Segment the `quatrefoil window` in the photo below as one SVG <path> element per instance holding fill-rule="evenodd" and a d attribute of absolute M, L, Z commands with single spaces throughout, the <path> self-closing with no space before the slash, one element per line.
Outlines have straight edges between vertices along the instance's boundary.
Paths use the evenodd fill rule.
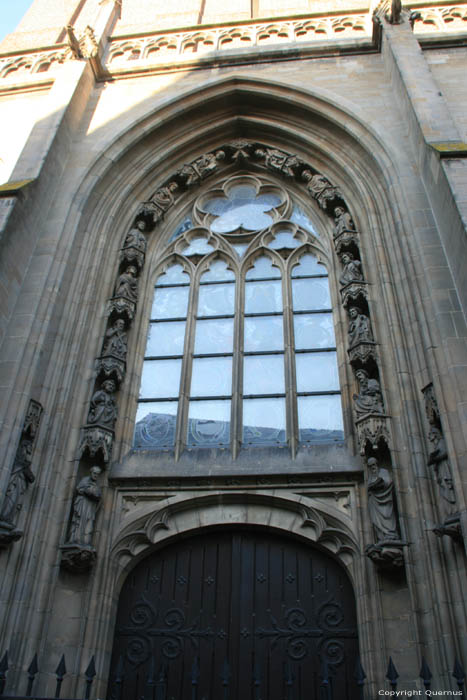
<path fill-rule="evenodd" d="M 241 233 L 256 231 L 269 227 L 274 221 L 274 215 L 273 210 L 283 204 L 285 199 L 278 188 L 263 185 L 255 178 L 249 177 L 232 178 L 224 184 L 224 188 L 212 192 L 200 204 L 201 211 L 208 215 L 211 231 L 218 234 Z"/>

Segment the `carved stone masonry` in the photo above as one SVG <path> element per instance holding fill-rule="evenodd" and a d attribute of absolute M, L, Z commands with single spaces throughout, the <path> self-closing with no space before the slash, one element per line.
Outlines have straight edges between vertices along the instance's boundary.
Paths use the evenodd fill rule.
<path fill-rule="evenodd" d="M 96 370 L 98 377 L 104 380 L 109 379 L 115 380 L 118 385 L 123 381 L 126 370 L 127 340 L 127 332 L 125 329 L 125 321 L 121 318 L 117 318 L 112 326 L 110 326 L 106 332 L 102 353 L 100 357 L 96 360 Z"/>
<path fill-rule="evenodd" d="M 349 324 L 348 333 L 349 348 L 348 349 L 349 358 L 351 363 L 358 363 L 365 364 L 370 358 L 376 362 L 377 354 L 369 317 L 357 306 L 351 306 L 348 310 L 350 320 Z"/>
<path fill-rule="evenodd" d="M 355 373 L 356 378 L 359 383 L 359 393 L 353 395 L 355 410 L 358 419 L 371 414 L 378 415 L 384 415 L 383 398 L 379 382 L 376 378 L 371 378 L 366 370 L 362 369 L 358 369 Z"/>
<path fill-rule="evenodd" d="M 403 548 L 407 543 L 401 540 L 394 498 L 394 485 L 392 477 L 388 470 L 380 466 L 375 458 L 369 458 L 367 464 L 368 468 L 367 487 L 369 516 L 372 524 L 375 540 L 374 544 L 367 546 L 366 553 L 378 567 L 385 569 L 400 569 L 403 565 Z"/>
<path fill-rule="evenodd" d="M 360 453 L 362 456 L 366 454 L 366 448 L 369 446 L 375 450 L 379 447 L 382 442 L 390 448 L 391 442 L 388 417 L 376 414 L 368 414 L 356 421 L 357 437 L 360 449 Z"/>
<path fill-rule="evenodd" d="M 115 382 L 110 379 L 106 379 L 102 384 L 100 388 L 95 391 L 91 399 L 87 422 L 87 426 L 83 427 L 78 453 L 81 458 L 86 454 L 93 458 L 100 456 L 105 464 L 110 461 L 114 436 L 114 428 L 117 415 L 117 408 L 114 396 L 117 387 Z"/>
<path fill-rule="evenodd" d="M 136 220 L 134 227 L 129 232 L 126 237 L 120 253 L 120 263 L 127 267 L 128 265 L 137 267 L 140 272 L 145 262 L 145 254 L 147 245 L 147 241 L 144 233 L 148 227 L 145 220 L 141 218 Z"/>
<path fill-rule="evenodd" d="M 61 566 L 73 572 L 84 572 L 90 569 L 96 560 L 96 551 L 92 544 L 96 518 L 102 497 L 102 492 L 97 482 L 101 471 L 100 467 L 94 465 L 90 470 L 90 474 L 81 479 L 77 485 L 73 504 L 71 521 L 66 542 L 60 547 L 61 553 Z"/>
<path fill-rule="evenodd" d="M 446 443 L 442 429 L 439 409 L 432 385 L 431 384 L 423 390 L 426 413 L 430 426 L 428 437 L 431 448 L 427 465 L 433 469 L 436 482 L 438 486 L 438 508 L 443 521 L 435 525 L 434 532 L 439 536 L 447 535 L 455 539 L 462 539 L 460 516 L 457 510 L 457 501 L 453 483 L 451 468 Z"/>
<path fill-rule="evenodd" d="M 42 406 L 34 400 L 30 400 L 12 469 L 5 493 L 0 512 L 0 548 L 8 547 L 13 542 L 21 538 L 24 533 L 16 527 L 17 517 L 22 507 L 25 494 L 28 488 L 36 479 L 31 469 L 33 450 L 43 410 Z"/>
<path fill-rule="evenodd" d="M 208 153 L 204 154 L 190 164 L 186 164 L 178 171 L 177 175 L 182 181 L 187 188 L 196 184 L 197 184 L 210 175 L 217 169 L 219 162 L 225 159 L 225 152 L 220 150 L 213 153 Z"/>
<path fill-rule="evenodd" d="M 342 196 L 337 187 L 333 186 L 331 182 L 325 177 L 318 173 L 313 174 L 310 170 L 304 170 L 301 175 L 302 179 L 306 181 L 307 183 L 306 187 L 311 196 L 315 199 L 323 210 L 326 210 L 329 203 L 336 199 L 342 199 Z"/>
<path fill-rule="evenodd" d="M 254 154 L 256 158 L 264 160 L 265 167 L 274 172 L 278 172 L 287 177 L 295 177 L 297 173 L 306 165 L 298 156 L 289 154 L 280 150 L 271 148 L 260 148 L 255 150 Z"/>

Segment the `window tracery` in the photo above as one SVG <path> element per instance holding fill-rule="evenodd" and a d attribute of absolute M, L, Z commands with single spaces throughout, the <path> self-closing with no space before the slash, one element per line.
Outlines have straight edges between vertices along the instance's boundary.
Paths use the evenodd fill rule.
<path fill-rule="evenodd" d="M 259 446 L 281 446 L 343 440 L 343 424 L 328 273 L 322 261 L 328 258 L 325 247 L 314 234 L 315 227 L 304 211 L 296 206 L 285 189 L 266 179 L 247 174 L 230 177 L 200 195 L 163 252 L 159 263 L 163 272 L 157 277 L 142 373 L 141 386 L 135 426 L 134 448 L 176 450 L 213 447 L 222 449 Z"/>

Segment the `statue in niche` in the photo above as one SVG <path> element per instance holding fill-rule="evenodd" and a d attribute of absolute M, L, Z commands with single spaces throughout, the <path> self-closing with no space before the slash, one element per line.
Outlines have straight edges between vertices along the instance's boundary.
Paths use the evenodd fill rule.
<path fill-rule="evenodd" d="M 294 169 L 301 165 L 302 161 L 295 155 L 290 155 L 277 149 L 272 149 L 269 148 L 265 149 L 257 149 L 255 152 L 255 156 L 259 158 L 264 158 L 265 166 L 270 169 L 278 171 L 289 177 L 295 177 Z"/>
<path fill-rule="evenodd" d="M 379 466 L 378 461 L 374 458 L 369 458 L 367 462 L 368 470 L 367 493 L 368 491 L 368 506 L 370 518 L 374 529 L 376 543 L 393 540 L 399 540 L 398 528 L 394 502 L 394 484 L 391 476 L 388 470 Z"/>
<path fill-rule="evenodd" d="M 76 488 L 76 493 L 73 504 L 73 512 L 67 544 L 91 545 L 95 522 L 96 517 L 102 496 L 102 492 L 97 482 L 101 470 L 99 466 L 93 466 L 90 470 L 90 475 L 81 479 Z"/>
<path fill-rule="evenodd" d="M 134 227 L 130 230 L 125 239 L 123 248 L 127 248 L 130 247 L 138 249 L 140 252 L 145 253 L 147 245 L 147 241 L 144 233 L 147 228 L 146 222 L 142 219 L 138 219 L 136 222 Z"/>
<path fill-rule="evenodd" d="M 33 444 L 31 440 L 24 436 L 20 442 L 17 452 L 10 479 L 7 486 L 0 516 L 0 521 L 7 523 L 11 525 L 15 523 L 16 516 L 21 507 L 21 500 L 29 485 L 35 481 L 35 477 L 30 468 Z"/>
<path fill-rule="evenodd" d="M 102 354 L 103 356 L 111 355 L 123 360 L 126 360 L 127 348 L 127 333 L 125 329 L 125 321 L 122 319 L 117 319 L 112 327 L 109 328 L 106 332 Z"/>
<path fill-rule="evenodd" d="M 304 170 L 301 177 L 307 182 L 307 189 L 311 196 L 316 199 L 319 205 L 322 209 L 326 208 L 327 201 L 334 199 L 334 197 L 338 195 L 338 189 L 332 185 L 332 183 L 324 176 L 318 173 L 317 172 L 314 176 L 310 170 Z"/>
<path fill-rule="evenodd" d="M 350 283 L 363 281 L 362 265 L 360 261 L 355 259 L 352 253 L 346 252 L 341 255 L 341 261 L 344 267 L 344 269 L 339 279 L 341 286 L 345 286 Z"/>
<path fill-rule="evenodd" d="M 380 385 L 378 380 L 369 377 L 368 373 L 363 368 L 356 371 L 355 375 L 359 383 L 359 395 L 354 394 L 353 397 L 355 404 L 357 419 L 371 413 L 384 414 L 383 400 Z"/>
<path fill-rule="evenodd" d="M 344 232 L 349 231 L 355 231 L 355 227 L 352 219 L 349 213 L 342 207 L 336 207 L 334 212 L 335 232 L 334 236 L 336 237 Z"/>
<path fill-rule="evenodd" d="M 137 302 L 138 296 L 138 287 L 137 270 L 135 266 L 131 266 L 118 277 L 115 289 L 114 296 L 123 297 L 133 302 Z"/>
<path fill-rule="evenodd" d="M 348 331 L 349 347 L 351 348 L 356 345 L 363 342 L 373 342 L 373 337 L 370 325 L 370 319 L 357 307 L 350 307 L 349 310 L 350 322 Z"/>
<path fill-rule="evenodd" d="M 452 514 L 455 510 L 456 500 L 449 461 L 444 437 L 440 429 L 435 426 L 431 426 L 428 437 L 433 449 L 429 456 L 429 465 L 434 465 L 436 480 L 445 503 L 445 510 L 447 515 Z"/>
<path fill-rule="evenodd" d="M 102 383 L 102 387 L 94 393 L 91 399 L 88 417 L 88 424 L 94 424 L 108 429 L 113 430 L 117 416 L 117 406 L 113 395 L 116 390 L 116 385 L 113 380 L 109 379 Z"/>

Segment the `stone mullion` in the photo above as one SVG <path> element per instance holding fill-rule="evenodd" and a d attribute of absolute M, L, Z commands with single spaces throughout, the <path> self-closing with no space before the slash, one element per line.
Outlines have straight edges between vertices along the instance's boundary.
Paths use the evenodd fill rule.
<path fill-rule="evenodd" d="M 182 362 L 181 378 L 180 383 L 178 416 L 175 437 L 175 459 L 177 462 L 186 444 L 187 436 L 189 405 L 193 360 L 193 352 L 196 328 L 196 318 L 198 306 L 199 288 L 197 276 L 192 272 L 191 277 L 189 298 L 185 333 L 184 354 Z"/>
<path fill-rule="evenodd" d="M 231 410 L 231 441 L 232 459 L 236 459 L 241 448 L 242 440 L 243 416 L 243 359 L 244 337 L 244 316 L 245 294 L 245 270 L 241 270 L 236 279 L 235 310 L 233 346 L 232 403 Z"/>
<path fill-rule="evenodd" d="M 292 457 L 295 458 L 298 449 L 299 441 L 299 434 L 297 400 L 297 390 L 296 373 L 294 327 L 293 304 L 291 274 L 292 266 L 285 266 L 282 283 L 283 297 L 284 356 L 286 379 L 285 383 L 286 389 L 286 419 L 287 431 Z"/>

